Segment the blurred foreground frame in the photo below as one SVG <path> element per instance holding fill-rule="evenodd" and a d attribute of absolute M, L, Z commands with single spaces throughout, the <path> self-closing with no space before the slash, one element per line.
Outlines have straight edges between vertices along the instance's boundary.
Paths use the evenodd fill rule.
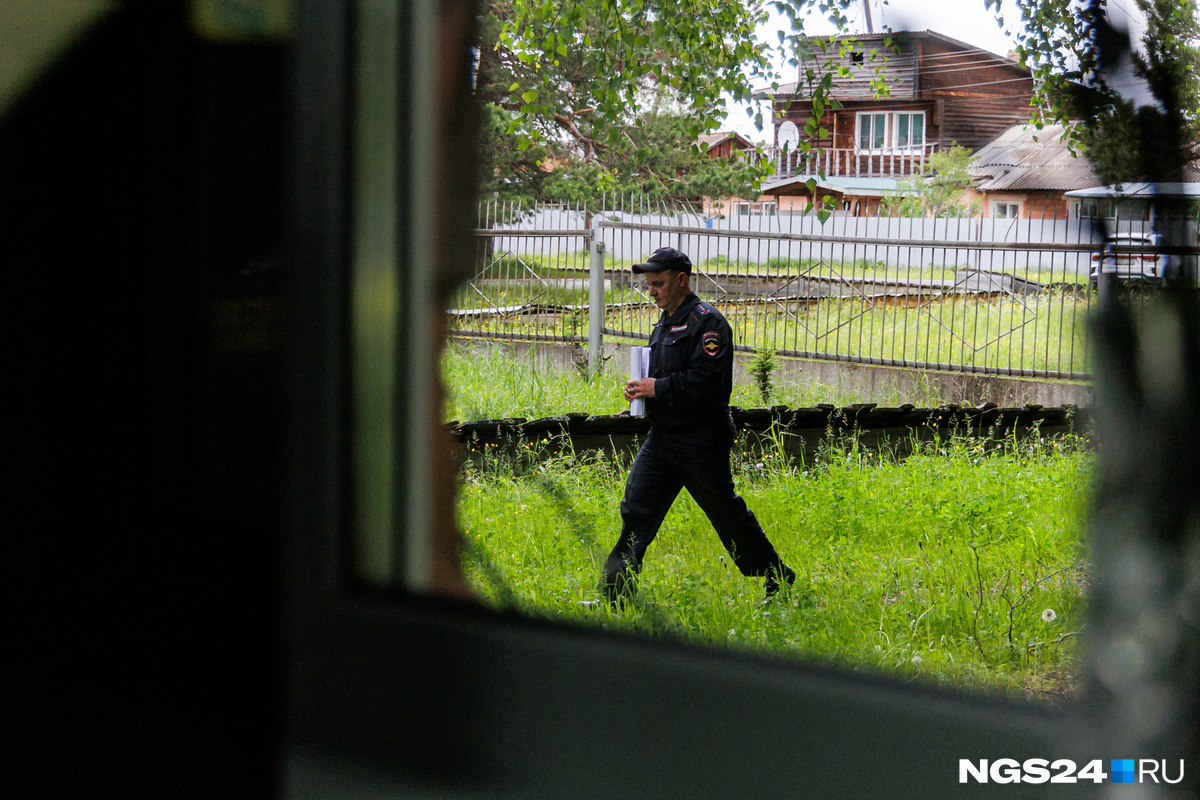
<path fill-rule="evenodd" d="M 1196 213 L 1194 202 L 1167 188 L 1182 182 L 1189 152 L 1196 143 L 1183 141 L 1184 111 L 1168 68 L 1150 85 L 1158 105 L 1138 108 L 1137 130 L 1142 176 L 1154 186 L 1165 187 L 1152 201 L 1152 219 L 1170 260 L 1163 289 L 1138 297 L 1101 287 L 1101 301 L 1093 321 L 1096 363 L 1097 435 L 1101 445 L 1089 523 L 1093 574 L 1083 646 L 1084 711 L 1095 723 L 1083 739 L 1083 750 L 1128 758 L 1156 758 L 1174 766 L 1181 759 L 1191 768 L 1180 785 L 1141 784 L 1139 797 L 1196 797 L 1200 783 L 1195 772 L 1200 766 L 1200 490 L 1200 281 L 1196 269 Z M 1100 1 L 1089 7 L 1102 80 L 1132 47 L 1128 35 L 1110 26 Z M 1122 788 L 1109 784 L 1105 796 L 1123 797 Z"/>

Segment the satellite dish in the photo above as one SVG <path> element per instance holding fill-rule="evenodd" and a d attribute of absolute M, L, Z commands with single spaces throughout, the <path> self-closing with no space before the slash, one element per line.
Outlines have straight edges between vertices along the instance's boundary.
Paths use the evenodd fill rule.
<path fill-rule="evenodd" d="M 779 127 L 777 133 L 777 140 L 779 148 L 785 148 L 790 152 L 795 152 L 799 142 L 799 131 L 796 125 L 791 121 L 785 121 Z"/>

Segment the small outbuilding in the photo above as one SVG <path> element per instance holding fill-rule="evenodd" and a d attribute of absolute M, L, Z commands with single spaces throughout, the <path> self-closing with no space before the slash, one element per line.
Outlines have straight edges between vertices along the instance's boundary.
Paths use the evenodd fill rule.
<path fill-rule="evenodd" d="M 1158 183 L 1134 182 L 1084 188 L 1064 193 L 1071 205 L 1071 217 L 1101 217 L 1145 221 L 1153 220 L 1155 199 L 1184 200 L 1191 216 L 1195 215 L 1200 208 L 1200 182 L 1162 182 Z"/>

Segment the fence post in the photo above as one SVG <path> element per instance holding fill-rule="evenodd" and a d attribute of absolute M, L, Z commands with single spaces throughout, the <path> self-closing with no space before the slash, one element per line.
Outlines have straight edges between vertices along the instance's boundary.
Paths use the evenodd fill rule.
<path fill-rule="evenodd" d="M 588 363 L 588 375 L 590 381 L 598 374 L 602 363 L 603 330 L 605 303 L 604 280 L 605 245 L 600 236 L 600 230 L 593 230 L 591 238 L 590 271 L 589 316 Z"/>

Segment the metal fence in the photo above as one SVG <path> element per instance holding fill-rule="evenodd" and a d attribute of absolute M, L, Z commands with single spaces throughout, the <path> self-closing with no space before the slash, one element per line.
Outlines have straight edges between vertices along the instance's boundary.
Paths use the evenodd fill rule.
<path fill-rule="evenodd" d="M 1090 375 L 1087 319 L 1097 300 L 1092 277 L 1106 234 L 1149 235 L 1150 222 L 1140 219 L 1035 219 L 855 217 L 836 213 L 823 222 L 813 214 L 716 217 L 628 198 L 605 203 L 602 209 L 549 205 L 526 209 L 498 203 L 482 204 L 478 228 L 479 254 L 475 277 L 461 288 L 449 312 L 454 335 L 588 343 L 598 351 L 601 336 L 634 342 L 647 338 L 659 314 L 629 265 L 667 244 L 688 253 L 695 265 L 692 288 L 722 311 L 732 325 L 738 349 L 771 348 L 781 355 L 859 363 L 1025 377 L 1086 380 Z M 1159 250 L 1135 239 L 1121 245 L 1123 268 L 1156 268 Z M 1184 221 L 1186 241 L 1196 242 L 1196 223 Z"/>
<path fill-rule="evenodd" d="M 583 341 L 588 329 L 588 318 L 590 253 L 594 239 L 589 211 L 568 205 L 529 208 L 507 203 L 488 202 L 480 205 L 478 224 L 474 233 L 478 243 L 476 268 L 472 279 L 460 287 L 449 310 L 453 335 L 559 341 Z"/>

